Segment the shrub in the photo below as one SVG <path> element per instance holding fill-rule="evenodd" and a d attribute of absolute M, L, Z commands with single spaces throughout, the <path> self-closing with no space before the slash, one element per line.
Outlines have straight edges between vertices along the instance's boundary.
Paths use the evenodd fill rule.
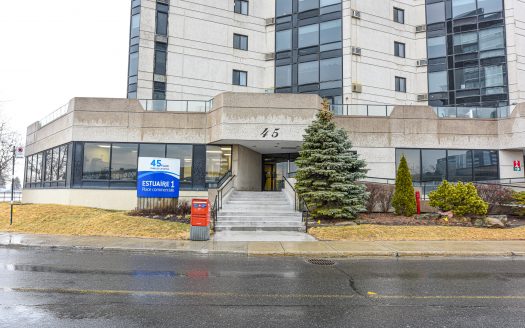
<path fill-rule="evenodd" d="M 187 218 L 185 217 L 191 213 L 191 206 L 189 202 L 187 201 L 180 201 L 177 207 L 177 215 L 182 217 L 183 219 Z"/>
<path fill-rule="evenodd" d="M 406 160 L 403 154 L 401 158 L 399 166 L 396 177 L 395 189 L 392 201 L 392 206 L 394 207 L 395 213 L 399 215 L 410 216 L 414 215 L 416 212 L 416 202 L 414 190 L 412 182 L 412 177 Z"/>
<path fill-rule="evenodd" d="M 496 184 L 475 184 L 478 194 L 484 201 L 488 203 L 488 213 L 492 213 L 495 207 L 510 203 L 514 200 L 513 195 L 514 193 L 512 189 L 504 187 L 500 185 Z"/>
<path fill-rule="evenodd" d="M 488 205 L 478 194 L 475 186 L 471 183 L 464 184 L 461 181 L 454 185 L 445 180 L 440 185 L 437 189 L 429 194 L 430 206 L 438 208 L 443 211 L 452 211 L 454 216 L 475 215 L 486 215 L 488 210 Z"/>
<path fill-rule="evenodd" d="M 515 192 L 513 196 L 514 201 L 519 205 L 521 205 L 525 206 L 525 191 L 521 191 L 523 192 Z M 519 208 L 516 212 L 515 214 L 521 216 L 525 216 L 525 208 Z"/>
<path fill-rule="evenodd" d="M 380 208 L 381 212 L 385 213 L 389 212 L 392 205 L 392 201 L 395 189 L 396 188 L 392 185 L 383 185 L 383 189 L 381 193 L 379 198 Z"/>
<path fill-rule="evenodd" d="M 374 183 L 364 183 L 367 189 L 369 196 L 366 206 L 367 212 L 370 213 L 380 210 L 378 211 L 385 213 L 390 210 L 392 198 L 394 190 L 394 186 Z"/>

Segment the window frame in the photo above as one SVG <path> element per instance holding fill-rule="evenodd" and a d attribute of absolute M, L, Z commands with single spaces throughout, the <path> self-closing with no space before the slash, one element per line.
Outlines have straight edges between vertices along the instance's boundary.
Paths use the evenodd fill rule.
<path fill-rule="evenodd" d="M 247 87 L 248 77 L 248 72 L 246 71 L 235 69 L 233 69 L 232 74 L 232 85 L 239 86 Z M 245 76 L 245 80 L 244 78 L 245 84 L 241 84 L 242 78 L 241 80 L 241 75 L 244 74 Z M 236 74 L 238 74 L 238 83 L 236 83 Z"/>
<path fill-rule="evenodd" d="M 394 41 L 394 56 L 401 58 L 406 58 L 406 44 L 398 41 Z"/>
<path fill-rule="evenodd" d="M 407 91 L 407 86 L 406 81 L 407 79 L 403 77 L 397 76 L 395 76 L 395 91 L 397 92 L 406 93 Z M 404 83 L 401 83 L 402 82 Z"/>
<path fill-rule="evenodd" d="M 393 7 L 393 21 L 400 24 L 405 24 L 405 10 L 397 7 Z M 399 14 L 401 14 L 402 19 L 401 20 L 400 22 L 399 18 Z"/>
<path fill-rule="evenodd" d="M 247 35 L 240 34 L 236 33 L 234 33 L 233 36 L 233 48 L 238 50 L 247 51 L 248 51 L 249 47 L 249 40 Z M 245 48 L 241 47 L 243 46 L 243 40 L 245 40 Z"/>
<path fill-rule="evenodd" d="M 242 15 L 249 16 L 250 11 L 249 10 L 249 1 L 247 0 L 234 0 L 234 13 L 240 14 Z M 246 9 L 246 13 L 243 12 L 243 11 L 244 5 Z"/>

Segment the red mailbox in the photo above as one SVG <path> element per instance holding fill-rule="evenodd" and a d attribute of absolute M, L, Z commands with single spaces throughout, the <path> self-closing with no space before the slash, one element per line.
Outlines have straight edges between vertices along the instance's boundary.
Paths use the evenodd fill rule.
<path fill-rule="evenodd" d="M 208 199 L 193 199 L 191 207 L 191 226 L 202 226 L 204 227 L 210 225 L 210 208 Z"/>

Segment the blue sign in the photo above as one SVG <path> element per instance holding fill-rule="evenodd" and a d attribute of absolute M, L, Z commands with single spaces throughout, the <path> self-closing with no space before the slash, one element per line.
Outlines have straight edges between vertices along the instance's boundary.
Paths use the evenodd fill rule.
<path fill-rule="evenodd" d="M 147 157 L 139 157 L 138 168 L 137 191 L 137 196 L 141 198 L 179 198 L 180 164 L 180 160 L 178 159 L 159 158 Z"/>

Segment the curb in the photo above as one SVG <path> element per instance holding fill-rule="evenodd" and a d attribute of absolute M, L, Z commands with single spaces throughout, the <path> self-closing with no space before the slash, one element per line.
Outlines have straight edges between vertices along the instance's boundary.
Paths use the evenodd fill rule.
<path fill-rule="evenodd" d="M 521 257 L 525 257 L 525 252 L 514 252 L 510 251 L 506 252 L 465 252 L 457 251 L 453 252 L 403 251 L 369 251 L 346 252 L 334 251 L 306 252 L 266 251 L 231 250 L 195 249 L 168 249 L 108 247 L 99 247 L 79 245 L 72 246 L 42 245 L 6 244 L 0 244 L 0 248 L 9 249 L 30 249 L 53 250 L 69 250 L 94 251 L 121 252 L 159 254 L 184 254 L 207 255 L 229 255 L 259 257 L 269 256 L 288 257 L 311 257 L 334 258 L 396 258 L 431 257 Z"/>

